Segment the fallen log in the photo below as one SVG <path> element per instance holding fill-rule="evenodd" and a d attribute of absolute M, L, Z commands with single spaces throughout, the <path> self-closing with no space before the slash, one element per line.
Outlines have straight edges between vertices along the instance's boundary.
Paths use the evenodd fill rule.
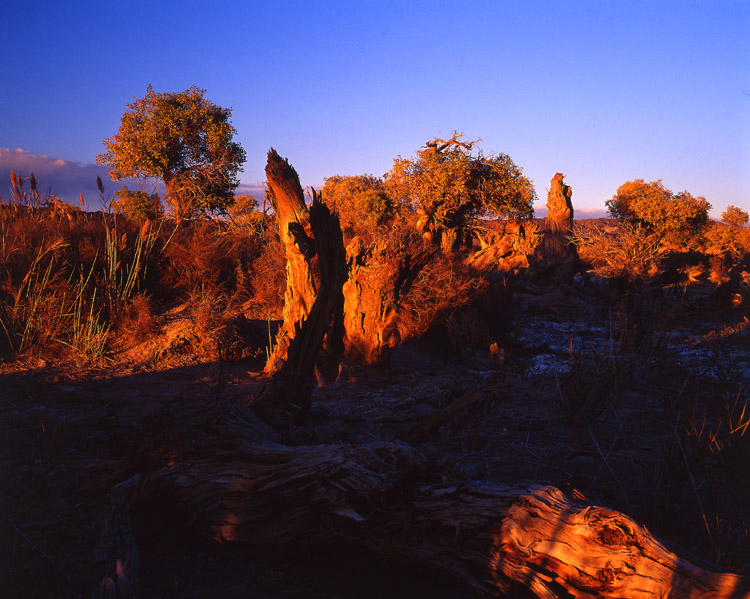
<path fill-rule="evenodd" d="M 373 549 L 380 554 L 432 564 L 461 578 L 483 597 L 510 593 L 520 585 L 541 598 L 698 597 L 724 599 L 750 597 L 750 579 L 733 574 L 712 572 L 681 557 L 624 514 L 601 507 L 582 504 L 550 486 L 514 486 L 476 481 L 444 482 L 412 446 L 398 442 L 381 442 L 357 446 L 346 444 L 289 447 L 275 442 L 273 434 L 248 408 L 240 408 L 202 428 L 203 434 L 184 455 L 171 454 L 170 465 L 143 477 L 135 502 L 138 514 L 160 505 L 204 537 L 222 543 L 243 543 L 266 555 L 270 552 L 284 555 L 295 549 L 343 539 Z"/>

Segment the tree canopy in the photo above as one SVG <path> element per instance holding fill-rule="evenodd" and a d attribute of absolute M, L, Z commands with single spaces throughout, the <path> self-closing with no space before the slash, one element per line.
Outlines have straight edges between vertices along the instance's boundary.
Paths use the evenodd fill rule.
<path fill-rule="evenodd" d="M 233 138 L 236 132 L 230 121 L 231 110 L 220 107 L 204 97 L 206 91 L 194 86 L 180 92 L 156 93 L 149 84 L 145 97 L 128 104 L 117 133 L 104 141 L 105 152 L 97 156 L 97 163 L 109 166 L 112 179 L 119 180 L 129 177 L 144 179 L 162 179 L 167 190 L 166 200 L 173 208 L 178 219 L 190 219 L 199 213 L 224 212 L 234 199 L 233 192 L 239 183 L 238 175 L 245 160 L 245 152 Z"/>
<path fill-rule="evenodd" d="M 642 178 L 624 183 L 618 188 L 616 194 L 606 203 L 610 216 L 645 225 L 657 231 L 666 232 L 690 231 L 699 228 L 707 223 L 711 205 L 704 197 L 694 197 L 687 190 L 676 194 L 664 186 L 661 180 L 646 183 Z"/>
<path fill-rule="evenodd" d="M 435 139 L 430 141 L 411 158 L 396 157 L 392 170 L 386 175 L 386 185 L 391 195 L 399 201 L 412 205 L 422 216 L 422 231 L 445 247 L 459 243 L 465 235 L 465 228 L 470 217 L 492 215 L 503 218 L 529 218 L 533 216 L 533 206 L 536 196 L 532 183 L 507 154 L 485 156 L 480 152 L 476 155 L 471 153 L 477 141 L 461 141 L 463 135 L 455 132 L 450 140 Z"/>
<path fill-rule="evenodd" d="M 722 213 L 721 218 L 722 222 L 734 227 L 744 227 L 750 219 L 750 216 L 747 211 L 733 205 L 729 205 L 726 210 Z"/>
<path fill-rule="evenodd" d="M 163 216 L 164 212 L 159 195 L 155 192 L 150 194 L 142 190 L 131 190 L 126 186 L 114 192 L 115 198 L 109 202 L 109 206 L 115 213 L 123 215 L 134 220 L 152 220 Z"/>
<path fill-rule="evenodd" d="M 337 175 L 326 178 L 322 191 L 323 198 L 330 207 L 338 212 L 343 223 L 347 226 L 352 227 L 363 224 L 370 227 L 376 227 L 384 224 L 394 217 L 398 211 L 399 206 L 388 193 L 382 179 L 370 174 L 354 176 L 343 176 Z"/>

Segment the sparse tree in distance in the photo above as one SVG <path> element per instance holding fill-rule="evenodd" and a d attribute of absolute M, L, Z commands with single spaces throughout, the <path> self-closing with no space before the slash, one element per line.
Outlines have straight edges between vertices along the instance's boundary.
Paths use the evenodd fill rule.
<path fill-rule="evenodd" d="M 109 206 L 115 213 L 123 215 L 131 219 L 140 221 L 156 219 L 164 215 L 163 207 L 159 195 L 155 192 L 150 194 L 145 191 L 139 190 L 131 190 L 125 185 L 124 187 L 114 192 L 115 198 L 110 201 Z"/>
<path fill-rule="evenodd" d="M 231 110 L 220 107 L 204 97 L 205 90 L 194 86 L 180 92 L 156 93 L 149 84 L 145 97 L 133 101 L 122 116 L 120 128 L 114 136 L 103 141 L 106 151 L 97 156 L 97 163 L 110 166 L 110 177 L 116 180 L 131 177 L 142 179 L 162 179 L 167 189 L 166 200 L 172 207 L 178 220 L 188 220 L 200 213 L 224 212 L 234 199 L 233 191 L 239 183 L 237 176 L 245 159 L 245 152 L 233 138 L 236 132 L 230 121 Z"/>
<path fill-rule="evenodd" d="M 392 169 L 386 176 L 386 184 L 391 195 L 399 201 L 413 206 L 419 215 L 418 228 L 423 235 L 446 249 L 454 249 L 471 238 L 466 227 L 471 217 L 489 215 L 504 218 L 519 219 L 533 216 L 533 202 L 537 198 L 532 183 L 507 154 L 484 156 L 481 152 L 475 156 L 472 151 L 477 141 L 461 141 L 463 135 L 455 132 L 450 140 L 435 139 L 430 141 L 410 159 L 396 158 Z"/>
<path fill-rule="evenodd" d="M 738 207 L 731 205 L 729 205 L 726 210 L 722 213 L 721 218 L 722 222 L 733 227 L 743 228 L 750 219 L 748 212 Z"/>

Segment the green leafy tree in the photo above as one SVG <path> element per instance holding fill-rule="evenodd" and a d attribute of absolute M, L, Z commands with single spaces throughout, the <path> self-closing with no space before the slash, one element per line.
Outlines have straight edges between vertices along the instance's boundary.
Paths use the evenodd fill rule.
<path fill-rule="evenodd" d="M 415 157 L 407 159 L 397 157 L 391 170 L 386 176 L 387 189 L 394 198 L 401 202 L 412 205 L 419 215 L 417 226 L 423 235 L 442 245 L 444 249 L 454 249 L 463 242 L 469 242 L 471 238 L 469 224 L 472 217 L 491 215 L 502 218 L 519 219 L 532 217 L 536 194 L 532 183 L 507 154 L 484 156 L 480 151 L 476 156 L 471 152 L 476 142 L 461 141 L 462 135 L 455 132 L 450 140 L 434 139 L 417 151 Z"/>
<path fill-rule="evenodd" d="M 356 230 L 362 226 L 370 228 L 380 226 L 388 222 L 397 214 L 399 206 L 388 193 L 382 179 L 369 174 L 356 176 L 343 176 L 337 175 L 326 178 L 321 192 L 324 199 L 329 206 L 337 211 L 343 223 L 347 226 Z"/>
<path fill-rule="evenodd" d="M 163 207 L 159 195 L 155 192 L 150 194 L 141 190 L 131 190 L 125 185 L 123 188 L 115 191 L 115 198 L 110 201 L 109 206 L 115 213 L 123 215 L 134 220 L 153 220 L 164 215 Z"/>
<path fill-rule="evenodd" d="M 233 191 L 239 183 L 237 176 L 245 159 L 245 152 L 233 138 L 236 132 L 230 121 L 231 110 L 220 107 L 204 97 L 205 90 L 194 86 L 180 92 L 156 93 L 149 84 L 145 97 L 133 101 L 122 116 L 119 131 L 113 137 L 104 140 L 105 152 L 97 156 L 97 163 L 109 166 L 111 177 L 116 180 L 131 177 L 142 179 L 162 179 L 167 191 L 166 201 L 173 207 L 176 217 L 181 220 L 190 219 L 201 213 L 224 212 L 234 199 Z"/>
<path fill-rule="evenodd" d="M 738 207 L 731 205 L 729 205 L 726 210 L 722 213 L 721 220 L 728 225 L 740 228 L 745 226 L 750 219 L 748 212 Z"/>

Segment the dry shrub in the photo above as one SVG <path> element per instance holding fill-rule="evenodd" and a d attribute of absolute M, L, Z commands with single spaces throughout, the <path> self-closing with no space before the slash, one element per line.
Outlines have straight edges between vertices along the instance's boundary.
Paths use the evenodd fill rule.
<path fill-rule="evenodd" d="M 117 332 L 121 335 L 120 341 L 127 345 L 142 343 L 154 337 L 160 329 L 159 319 L 155 316 L 150 298 L 142 293 L 138 293 L 126 304 L 116 323 Z"/>
<path fill-rule="evenodd" d="M 629 281 L 644 280 L 657 273 L 659 267 L 661 251 L 661 236 L 638 225 L 620 223 L 614 226 L 597 227 L 589 230 L 578 229 L 573 239 L 577 247 L 580 259 L 589 267 L 592 274 L 607 278 L 621 278 Z"/>
<path fill-rule="evenodd" d="M 740 258 L 744 255 L 750 253 L 750 229 L 729 226 L 718 222 L 713 222 L 706 228 L 701 249 L 706 253 L 713 256 L 718 256 L 722 255 L 734 260 Z"/>
<path fill-rule="evenodd" d="M 232 295 L 234 300 L 248 290 L 245 274 L 253 258 L 260 252 L 259 242 L 250 232 L 237 228 L 225 232 L 216 223 L 206 222 L 193 222 L 177 230 L 172 237 L 164 252 L 164 259 L 161 267 L 163 286 L 162 291 L 167 294 L 181 291 L 190 294 L 202 289 L 210 289 Z"/>
<path fill-rule="evenodd" d="M 433 258 L 420 272 L 403 302 L 399 325 L 402 341 L 421 336 L 437 321 L 467 305 L 489 287 L 487 281 L 463 263 L 461 258 L 437 253 Z"/>
<path fill-rule="evenodd" d="M 253 260 L 249 277 L 249 283 L 251 290 L 251 295 L 248 303 L 251 313 L 257 318 L 262 319 L 279 320 L 282 316 L 283 302 L 286 280 L 286 263 L 284 249 L 282 244 L 277 236 L 269 235 L 258 256 Z"/>
<path fill-rule="evenodd" d="M 0 349 L 7 353 L 29 354 L 81 361 L 97 360 L 102 357 L 108 334 L 108 327 L 102 314 L 102 298 L 96 294 L 100 274 L 96 262 L 96 251 L 82 257 L 77 251 L 79 247 L 95 248 L 101 240 L 102 224 L 81 218 L 74 220 L 59 217 L 52 210 L 2 207 L 0 211 Z"/>

